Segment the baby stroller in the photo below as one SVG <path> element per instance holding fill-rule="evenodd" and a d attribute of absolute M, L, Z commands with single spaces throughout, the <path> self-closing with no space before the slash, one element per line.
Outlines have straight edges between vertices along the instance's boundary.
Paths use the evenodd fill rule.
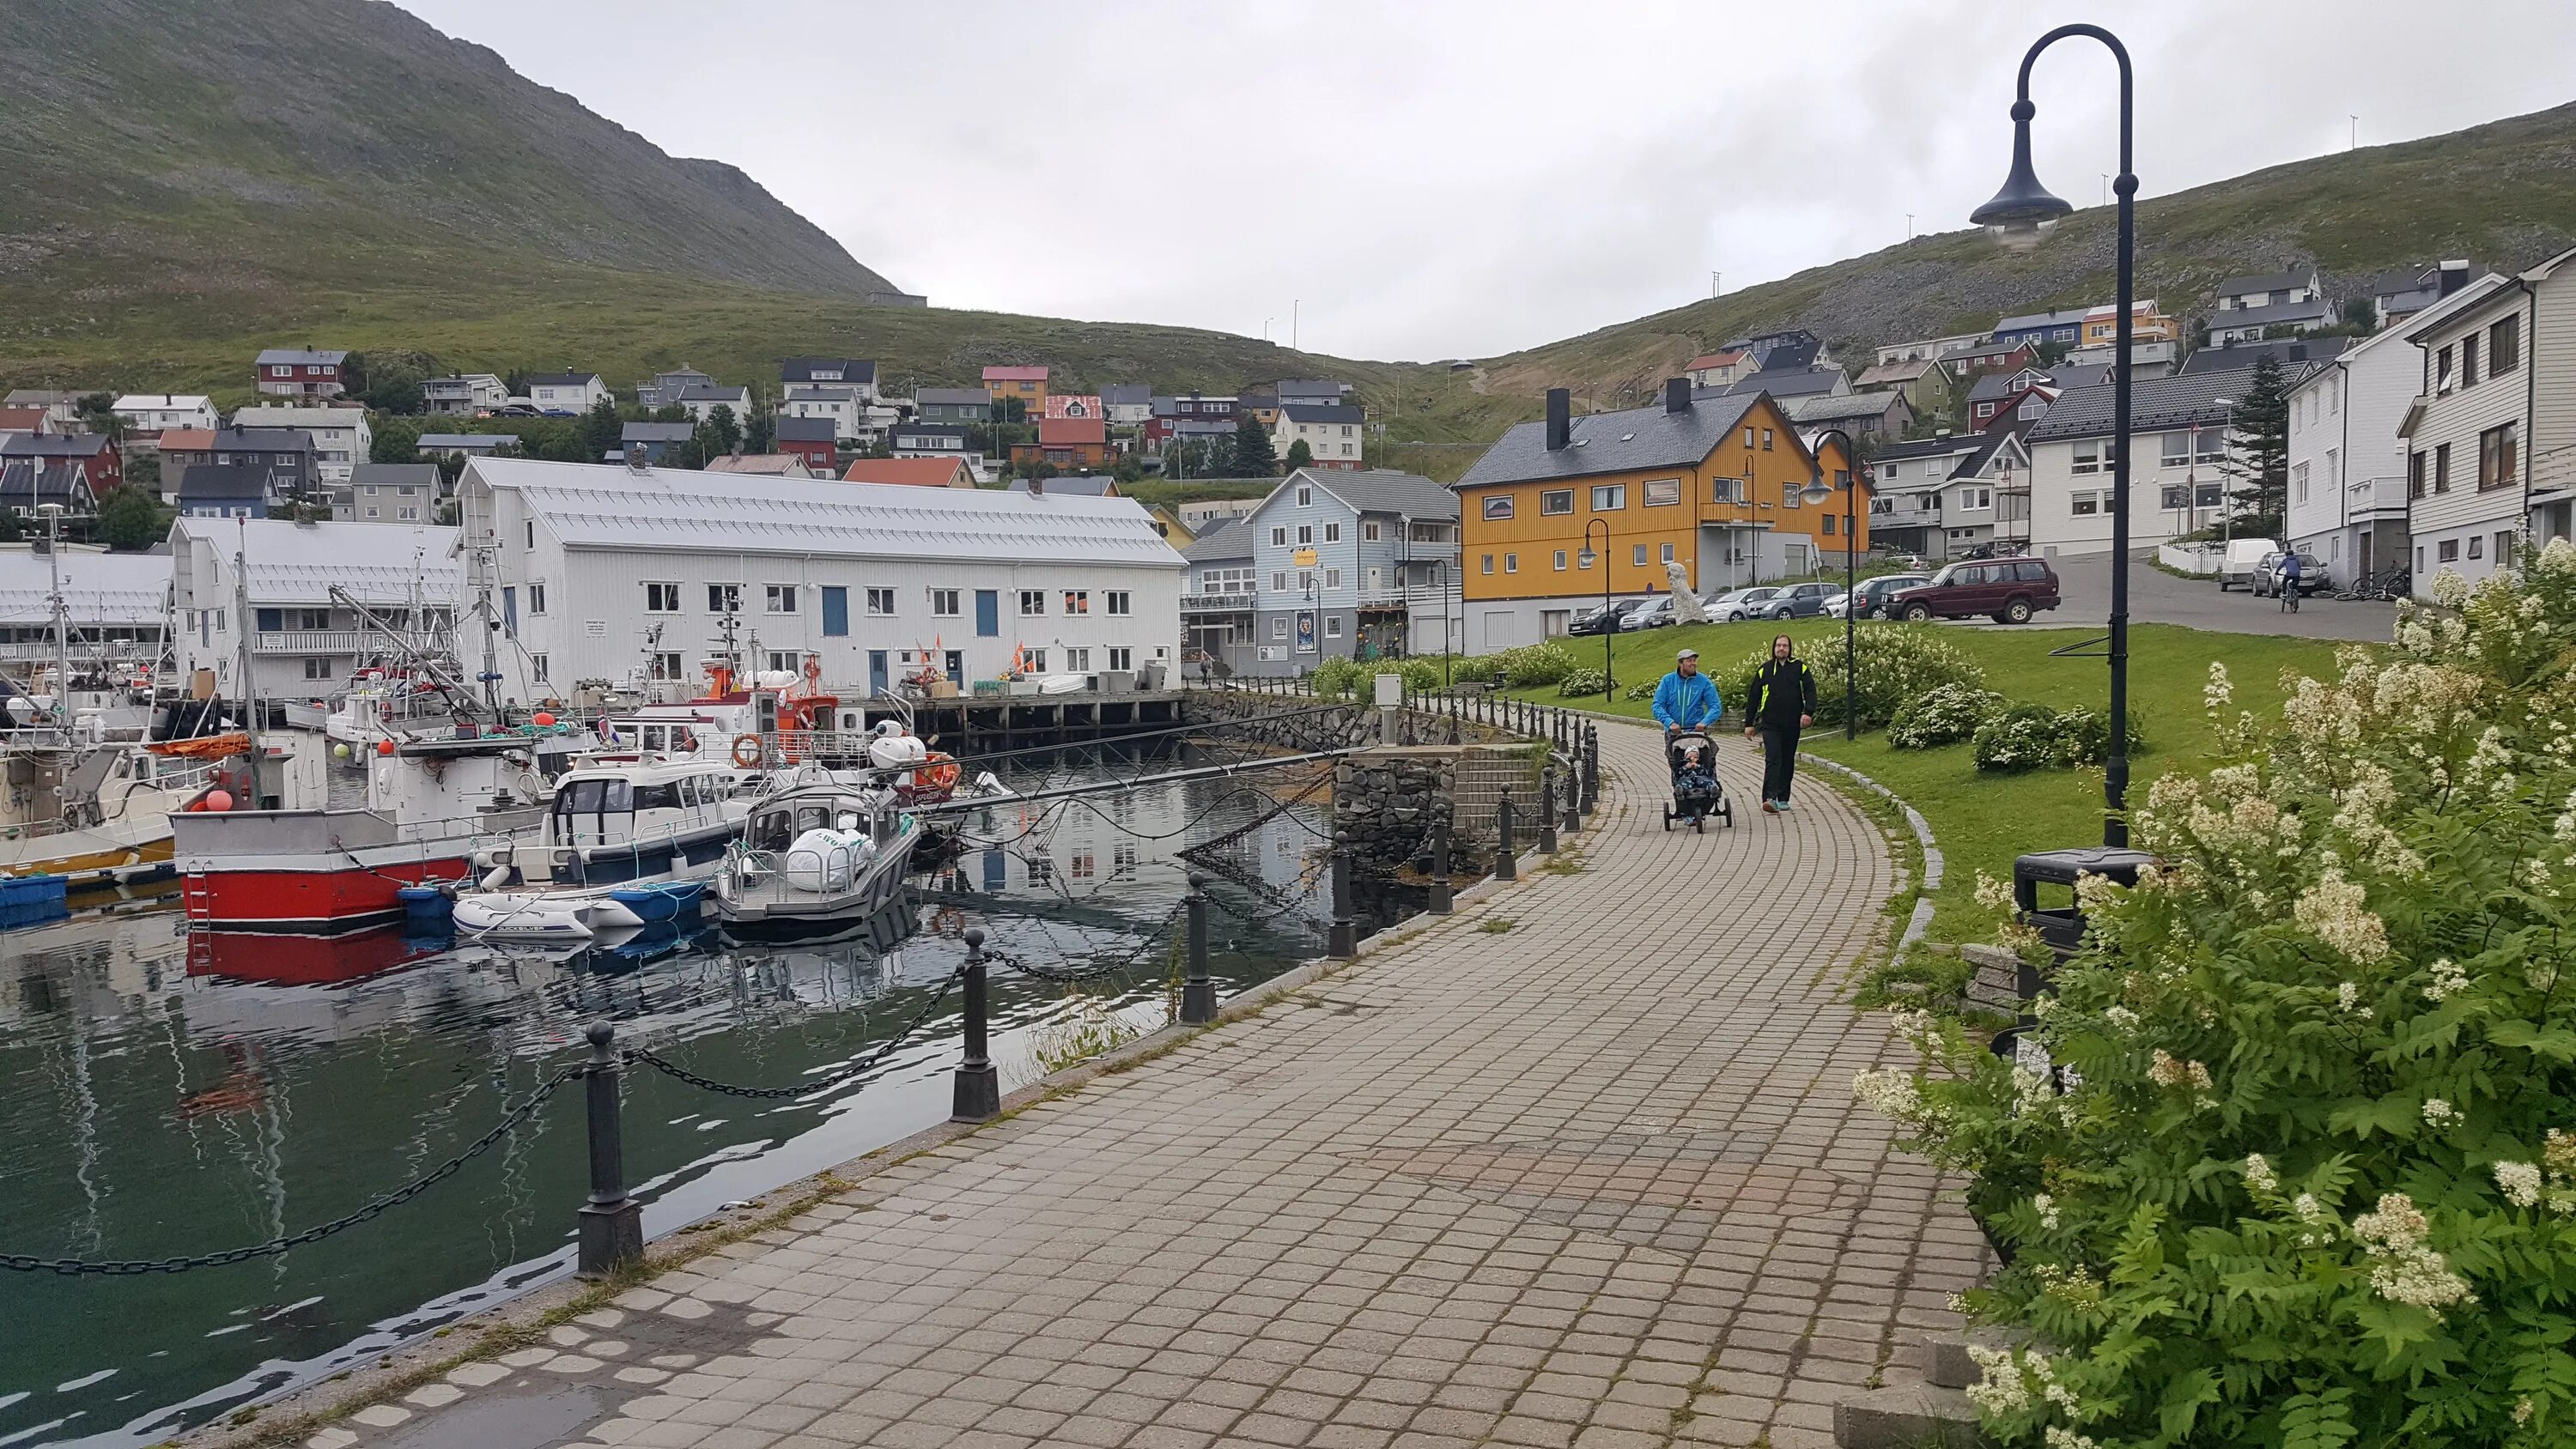
<path fill-rule="evenodd" d="M 1668 759 L 1671 767 L 1673 803 L 1664 810 L 1664 828 L 1669 832 L 1677 820 L 1685 822 L 1696 832 L 1704 833 L 1706 819 L 1719 816 L 1730 829 L 1734 823 L 1731 805 L 1715 772 L 1715 743 L 1703 729 L 1688 728 L 1671 735 L 1668 746 Z"/>

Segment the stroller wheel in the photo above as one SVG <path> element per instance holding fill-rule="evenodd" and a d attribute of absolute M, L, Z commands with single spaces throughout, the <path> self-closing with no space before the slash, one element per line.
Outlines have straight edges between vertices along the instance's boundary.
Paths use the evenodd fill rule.
<path fill-rule="evenodd" d="M 1705 816 L 1694 815 L 1692 819 L 1692 827 L 1695 833 L 1705 834 Z"/>
<path fill-rule="evenodd" d="M 1671 807 L 1667 806 L 1663 809 L 1663 827 L 1668 833 L 1672 827 L 1673 813 Z"/>

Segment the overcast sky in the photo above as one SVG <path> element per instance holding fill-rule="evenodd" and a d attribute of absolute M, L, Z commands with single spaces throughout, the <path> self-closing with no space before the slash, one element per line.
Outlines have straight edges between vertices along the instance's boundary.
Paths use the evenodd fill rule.
<path fill-rule="evenodd" d="M 881 273 L 941 306 L 1202 326 L 1290 340 L 1328 354 L 1393 360 L 1494 355 L 1706 297 L 1716 269 L 1728 291 L 1901 241 L 1908 230 L 1953 230 L 2002 180 L 2014 68 L 2047 19 L 2094 19 L 2123 33 L 2139 71 L 2138 168 L 2147 196 L 2346 147 L 2355 113 L 2364 146 L 2435 134 L 2576 99 L 2576 78 L 2543 58 L 2576 53 L 2576 7 L 2561 0 L 2477 0 L 2437 7 L 2372 0 L 2183 0 L 2034 8 L 1975 3 L 1562 5 L 1503 0 L 965 5 L 843 0 L 398 0 L 408 9 L 676 153 L 735 163 Z M 2039 67 L 2037 153 L 2041 177 L 2078 206 L 2097 203 L 2116 159 L 2114 69 L 2100 48 L 2070 40 Z"/>

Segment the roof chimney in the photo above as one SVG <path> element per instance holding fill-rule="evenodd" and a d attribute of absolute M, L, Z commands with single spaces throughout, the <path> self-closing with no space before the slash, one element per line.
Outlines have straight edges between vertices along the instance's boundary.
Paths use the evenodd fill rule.
<path fill-rule="evenodd" d="M 625 465 L 629 471 L 637 473 L 649 472 L 648 450 L 643 443 L 631 443 L 626 446 L 624 458 Z"/>
<path fill-rule="evenodd" d="M 1033 497 L 1043 496 L 1045 479 L 1033 473 L 1028 480 L 1028 492 Z"/>
<path fill-rule="evenodd" d="M 1551 388 L 1545 394 L 1546 419 L 1545 446 L 1550 451 L 1564 450 L 1570 443 L 1570 390 L 1565 388 Z"/>
<path fill-rule="evenodd" d="M 1667 379 L 1664 390 L 1664 408 L 1667 413 L 1683 413 L 1691 411 L 1693 406 L 1691 380 L 1686 376 Z"/>
<path fill-rule="evenodd" d="M 2467 284 L 2470 274 L 2470 263 L 2464 259 L 2441 261 L 2438 271 L 2438 296 L 2447 297 Z"/>

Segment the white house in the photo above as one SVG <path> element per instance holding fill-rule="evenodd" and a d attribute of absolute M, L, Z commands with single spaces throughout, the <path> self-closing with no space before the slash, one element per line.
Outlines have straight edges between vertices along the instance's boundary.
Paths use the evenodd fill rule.
<path fill-rule="evenodd" d="M 1943 434 L 1930 439 L 1885 444 L 1872 456 L 1870 538 L 1875 545 L 1912 551 L 1931 561 L 1943 560 L 2002 535 L 2015 539 L 2024 535 L 2016 501 L 2027 497 L 2028 451 L 2016 431 L 2000 428 L 1985 432 Z"/>
<path fill-rule="evenodd" d="M 239 409 L 232 418 L 233 428 L 284 428 L 307 432 L 313 440 L 315 477 L 321 482 L 335 485 L 349 482 L 355 465 L 370 460 L 372 436 L 366 408 L 266 404 Z"/>
<path fill-rule="evenodd" d="M 198 428 L 212 430 L 220 426 L 219 414 L 209 398 L 202 395 L 134 394 L 116 398 L 111 410 L 126 421 L 129 443 L 138 443 L 173 428 Z"/>
<path fill-rule="evenodd" d="M 245 581 L 251 615 L 250 657 L 256 689 L 265 698 L 308 700 L 322 698 L 350 676 L 362 659 L 386 652 L 390 645 L 331 596 L 334 585 L 377 611 L 405 617 L 416 606 L 452 622 L 463 603 L 463 571 L 454 556 L 458 531 L 453 527 L 181 517 L 171 529 L 171 588 L 178 633 L 175 661 L 183 672 L 210 668 L 224 694 L 237 694 L 242 638 L 238 628 L 235 580 Z"/>
<path fill-rule="evenodd" d="M 2250 307 L 2235 308 L 2211 314 L 2207 319 L 2209 346 L 2222 347 L 2278 336 L 2296 336 L 2332 325 L 2338 320 L 2334 307 L 2321 298 Z"/>
<path fill-rule="evenodd" d="M 2576 271 L 2572 249 L 2519 274 L 2481 277 L 2416 316 L 2402 334 L 2422 350 L 2417 392 L 2398 431 L 2407 440 L 2414 589 L 2422 596 L 2443 569 L 2477 580 L 2513 563 L 2525 538 L 2533 546 L 2571 535 L 2571 503 L 2576 503 Z"/>
<path fill-rule="evenodd" d="M 171 555 L 155 553 L 113 553 L 66 542 L 59 555 L 59 579 L 70 627 L 66 651 L 72 660 L 154 658 L 159 652 L 172 567 Z M 0 548 L 0 659 L 20 664 L 57 658 L 52 598 L 56 575 L 45 556 L 24 544 Z"/>
<path fill-rule="evenodd" d="M 828 420 L 833 424 L 836 440 L 844 443 L 856 441 L 867 435 L 868 408 L 854 389 L 844 386 L 816 385 L 788 385 L 777 409 L 777 416 Z"/>
<path fill-rule="evenodd" d="M 1875 363 L 1880 366 L 1913 361 L 1935 361 L 1951 353 L 1975 347 L 1989 338 L 1983 331 L 1941 337 L 1927 338 L 1881 346 L 1876 349 Z"/>
<path fill-rule="evenodd" d="M 818 659 L 826 689 L 855 698 L 926 668 L 960 682 L 997 678 L 1018 655 L 1033 672 L 1119 672 L 1178 657 L 1183 564 L 1141 504 L 1128 499 L 722 474 L 486 457 L 469 462 L 458 490 L 468 552 L 484 554 L 507 628 L 502 694 L 519 702 L 558 697 L 582 679 L 698 679 L 730 618 L 747 664 L 789 670 Z"/>
<path fill-rule="evenodd" d="M 848 388 L 862 403 L 876 401 L 879 396 L 877 365 L 873 360 L 830 358 L 788 358 L 781 362 L 782 387 L 821 386 Z"/>
<path fill-rule="evenodd" d="M 503 380 L 493 374 L 475 373 L 428 379 L 421 383 L 425 413 L 441 415 L 472 415 L 480 411 L 505 406 L 509 395 Z"/>
<path fill-rule="evenodd" d="M 1364 466 L 1364 409 L 1354 404 L 1329 405 L 1282 403 L 1272 433 L 1276 454 L 1284 460 L 1295 442 L 1306 442 L 1314 467 L 1357 471 Z"/>
<path fill-rule="evenodd" d="M 549 415 L 572 415 L 587 411 L 598 403 L 611 397 L 611 391 L 596 373 L 567 372 L 532 375 L 527 380 L 527 397 L 532 405 Z"/>
<path fill-rule="evenodd" d="M 2406 450 L 2398 431 L 2421 382 L 2421 349 L 2399 332 L 2383 332 L 2358 341 L 2296 383 L 2289 392 L 2287 532 L 2292 545 L 2325 561 L 2330 581 L 2340 587 L 2376 571 L 2410 563 Z"/>
<path fill-rule="evenodd" d="M 2222 471 L 2232 406 L 2252 383 L 2251 368 L 2183 374 L 2133 382 L 2130 536 L 2133 546 L 2146 547 L 2199 530 L 2231 511 L 2226 495 L 2235 487 Z M 2101 553 L 2110 549 L 2113 519 L 2112 428 L 2114 384 L 2107 381 L 2066 389 L 2028 433 L 2030 505 L 2028 542 L 2041 555 Z"/>
<path fill-rule="evenodd" d="M 671 401 L 687 411 L 694 421 L 702 423 L 710 419 L 716 406 L 728 407 L 738 425 L 747 423 L 751 415 L 752 399 L 749 387 L 726 387 L 718 385 L 694 385 L 683 388 Z"/>
<path fill-rule="evenodd" d="M 2322 301 L 2324 297 L 2318 273 L 2311 267 L 2279 273 L 2230 277 L 2217 288 L 2216 309 L 2221 312 L 2257 309 L 2274 305 Z"/>
<path fill-rule="evenodd" d="M 1104 384 L 1100 395 L 1106 420 L 1114 427 L 1142 426 L 1152 419 L 1151 385 L 1143 383 Z"/>

